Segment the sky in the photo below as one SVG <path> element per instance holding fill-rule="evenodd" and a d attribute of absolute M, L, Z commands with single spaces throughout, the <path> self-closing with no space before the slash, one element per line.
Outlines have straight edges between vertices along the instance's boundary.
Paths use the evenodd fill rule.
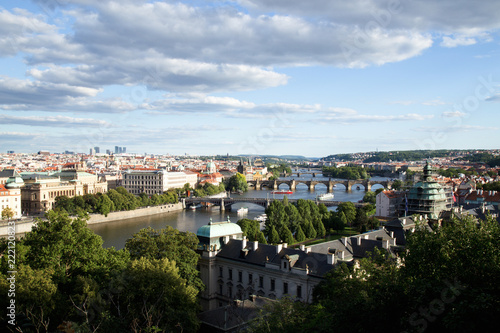
<path fill-rule="evenodd" d="M 426 149 L 496 149 L 500 140 L 500 19 L 500 2 L 496 0 L 469 1 L 465 0 L 215 0 L 167 1 L 117 0 L 17 0 L 0 2 L 0 152 L 10 151 L 32 153 L 41 150 L 87 152 L 93 147 L 114 150 L 115 146 L 127 147 L 127 152 L 144 154 L 203 155 L 227 154 L 324 156 L 341 153 Z"/>

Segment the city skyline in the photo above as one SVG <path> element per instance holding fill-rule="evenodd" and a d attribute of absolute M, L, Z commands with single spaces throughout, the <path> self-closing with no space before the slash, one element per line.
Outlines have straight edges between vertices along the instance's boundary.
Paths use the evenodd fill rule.
<path fill-rule="evenodd" d="M 499 129 L 500 75 L 499 20 L 500 2 L 484 0 L 480 5 L 465 1 L 421 1 L 399 0 L 377 1 L 270 1 L 256 0 L 212 1 L 132 1 L 90 0 L 58 1 L 4 1 L 0 7 L 0 65 L 0 150 L 32 153 L 41 150 L 87 152 L 92 148 L 111 149 L 118 145 L 133 153 L 209 155 L 213 154 L 290 155 L 321 157 L 339 153 L 428 149 L 495 149 L 500 137 Z"/>

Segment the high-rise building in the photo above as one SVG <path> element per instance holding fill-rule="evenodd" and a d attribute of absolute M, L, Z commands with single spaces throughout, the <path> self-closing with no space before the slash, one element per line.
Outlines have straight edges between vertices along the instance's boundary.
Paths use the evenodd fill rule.
<path fill-rule="evenodd" d="M 126 147 L 122 147 L 122 153 L 126 153 Z"/>
<path fill-rule="evenodd" d="M 99 154 L 100 152 L 100 147 L 96 146 L 95 148 L 94 146 L 94 150 L 96 154 Z"/>
<path fill-rule="evenodd" d="M 109 149 L 107 149 L 106 152 L 107 155 L 111 155 L 112 153 L 113 152 Z"/>
<path fill-rule="evenodd" d="M 95 155 L 95 149 L 94 148 L 90 148 L 89 153 L 91 155 Z"/>
<path fill-rule="evenodd" d="M 120 152 L 120 147 L 119 146 L 115 146 L 114 152 L 115 154 L 119 154 Z"/>

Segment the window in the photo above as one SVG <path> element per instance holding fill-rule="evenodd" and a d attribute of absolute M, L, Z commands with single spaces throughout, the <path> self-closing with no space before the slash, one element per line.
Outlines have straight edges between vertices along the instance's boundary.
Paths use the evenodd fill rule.
<path fill-rule="evenodd" d="M 263 276 L 259 276 L 259 287 L 262 288 L 263 288 L 264 280 Z"/>
<path fill-rule="evenodd" d="M 229 280 L 232 280 L 233 279 L 232 274 L 232 269 L 228 269 L 229 276 Z"/>
<path fill-rule="evenodd" d="M 249 273 L 248 278 L 248 284 L 252 284 L 253 276 L 251 273 Z"/>
<path fill-rule="evenodd" d="M 283 292 L 284 294 L 288 294 L 288 284 L 289 283 L 285 282 L 283 284 Z"/>
<path fill-rule="evenodd" d="M 287 267 L 287 263 L 285 260 L 283 263 L 283 268 L 286 269 Z"/>
<path fill-rule="evenodd" d="M 301 285 L 299 285 L 297 286 L 297 290 L 296 294 L 297 298 L 301 298 L 302 296 L 302 289 Z"/>
<path fill-rule="evenodd" d="M 233 297 L 232 288 L 233 287 L 229 286 L 228 287 L 229 298 L 232 298 Z"/>
<path fill-rule="evenodd" d="M 242 273 L 240 270 L 238 273 L 238 282 L 242 282 Z"/>
<path fill-rule="evenodd" d="M 271 289 L 270 287 L 271 291 L 273 291 L 275 290 L 275 279 L 272 279 L 270 280 L 271 284 Z"/>
<path fill-rule="evenodd" d="M 221 284 L 219 284 L 219 294 L 222 295 L 223 293 L 223 285 Z"/>
<path fill-rule="evenodd" d="M 223 277 L 223 267 L 219 267 L 219 277 Z"/>

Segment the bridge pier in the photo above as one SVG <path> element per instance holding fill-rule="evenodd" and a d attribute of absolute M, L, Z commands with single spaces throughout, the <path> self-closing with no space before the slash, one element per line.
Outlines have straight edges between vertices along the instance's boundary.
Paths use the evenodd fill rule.
<path fill-rule="evenodd" d="M 224 199 L 222 198 L 221 197 L 220 206 L 220 211 L 225 211 Z"/>
<path fill-rule="evenodd" d="M 296 184 L 295 180 L 292 180 L 290 184 L 289 185 L 291 191 L 295 191 L 296 189 Z"/>
<path fill-rule="evenodd" d="M 262 186 L 261 181 L 257 180 L 255 183 L 255 190 L 261 190 Z"/>

